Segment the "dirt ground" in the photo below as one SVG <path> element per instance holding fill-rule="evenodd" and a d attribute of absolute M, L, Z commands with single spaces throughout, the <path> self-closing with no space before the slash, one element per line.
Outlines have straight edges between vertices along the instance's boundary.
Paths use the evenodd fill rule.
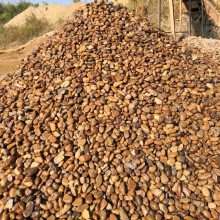
<path fill-rule="evenodd" d="M 41 44 L 45 42 L 49 36 L 50 36 L 55 32 L 50 32 L 46 34 L 37 38 L 32 39 L 32 40 L 25 44 L 21 46 L 13 48 L 8 50 L 0 51 L 0 79 L 6 74 L 16 69 L 20 63 L 22 59 L 23 59 L 28 56 L 31 52 Z"/>

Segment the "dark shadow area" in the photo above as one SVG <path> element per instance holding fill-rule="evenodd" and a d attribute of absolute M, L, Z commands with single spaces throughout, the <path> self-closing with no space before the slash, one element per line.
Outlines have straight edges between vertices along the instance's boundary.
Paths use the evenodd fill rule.
<path fill-rule="evenodd" d="M 192 28 L 191 32 L 192 34 L 192 30 L 196 36 L 200 36 L 210 38 L 214 38 L 219 39 L 219 32 L 220 28 L 216 26 L 214 22 L 210 17 L 209 12 L 210 14 L 210 11 L 208 12 L 202 0 L 183 0 L 188 12 L 188 14 L 191 18 L 191 26 Z M 190 33 L 190 28 L 189 31 Z"/>

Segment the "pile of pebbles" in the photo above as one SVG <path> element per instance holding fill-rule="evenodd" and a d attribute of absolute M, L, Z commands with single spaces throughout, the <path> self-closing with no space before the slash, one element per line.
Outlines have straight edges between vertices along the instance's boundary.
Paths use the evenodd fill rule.
<path fill-rule="evenodd" d="M 44 44 L 37 49 L 23 62 L 19 71 L 5 78 L 0 85 L 0 219 L 43 219 L 52 220 L 56 219 L 133 220 L 145 219 L 150 220 L 170 219 L 174 220 L 209 219 L 220 219 L 220 152 L 219 137 L 220 133 L 219 76 L 215 67 L 209 65 L 207 60 L 203 62 L 193 60 L 189 51 L 149 23 L 122 6 L 104 2 L 86 4 L 85 8 L 75 14 L 72 20 L 67 23 Z"/>

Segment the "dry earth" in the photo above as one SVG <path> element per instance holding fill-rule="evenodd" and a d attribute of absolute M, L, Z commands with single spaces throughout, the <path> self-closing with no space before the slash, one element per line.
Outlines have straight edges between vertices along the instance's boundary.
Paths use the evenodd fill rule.
<path fill-rule="evenodd" d="M 44 35 L 33 39 L 27 43 L 21 46 L 8 50 L 0 51 L 0 79 L 4 77 L 3 76 L 9 72 L 13 71 L 18 66 L 22 59 L 23 59 L 28 56 L 31 52 L 41 44 L 45 42 L 49 36 L 50 36 L 55 32 L 50 32 Z"/>

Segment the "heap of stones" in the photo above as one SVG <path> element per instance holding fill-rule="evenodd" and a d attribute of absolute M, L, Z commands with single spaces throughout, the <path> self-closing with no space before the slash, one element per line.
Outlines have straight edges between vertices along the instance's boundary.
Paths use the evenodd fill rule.
<path fill-rule="evenodd" d="M 171 219 L 175 220 L 208 219 L 220 219 L 220 153 L 219 136 L 220 132 L 219 75 L 213 67 L 208 65 L 208 61 L 201 62 L 192 59 L 190 53 L 183 47 L 149 23 L 122 6 L 104 2 L 86 4 L 86 8 L 75 14 L 74 18 L 44 44 L 34 51 L 22 64 L 19 71 L 5 78 L 0 85 L 0 220 L 15 219 L 93 219 L 110 220 Z"/>

